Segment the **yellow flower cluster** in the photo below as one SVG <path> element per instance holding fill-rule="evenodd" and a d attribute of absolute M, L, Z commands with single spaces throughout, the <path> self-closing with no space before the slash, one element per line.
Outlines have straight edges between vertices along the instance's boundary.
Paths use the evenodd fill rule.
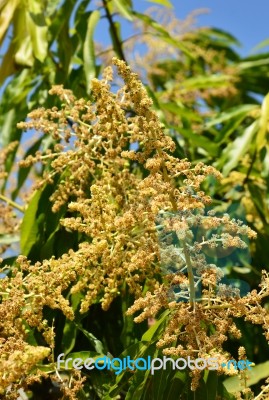
<path fill-rule="evenodd" d="M 35 263 L 20 255 L 11 276 L 1 280 L 0 328 L 3 345 L 8 346 L 11 337 L 22 342 L 26 347 L 27 327 L 34 327 L 42 332 L 47 343 L 53 351 L 55 333 L 44 318 L 43 311 L 45 307 L 61 310 L 68 319 L 74 319 L 74 311 L 65 293 L 81 293 L 80 312 L 85 313 L 93 303 L 100 302 L 104 310 L 108 309 L 113 299 L 128 288 L 137 300 L 127 313 L 131 314 L 142 309 L 142 313 L 135 320 L 139 322 L 146 318 L 153 317 L 162 309 L 169 308 L 170 314 L 166 330 L 158 345 L 167 354 L 206 357 L 216 353 L 227 359 L 228 355 L 222 350 L 222 344 L 226 340 L 228 332 L 239 338 L 240 333 L 233 322 L 233 317 L 244 316 L 247 320 L 264 325 L 268 339 L 269 318 L 260 304 L 263 297 L 268 295 L 269 287 L 266 276 L 261 292 L 251 294 L 243 298 L 234 295 L 226 298 L 224 287 L 219 295 L 215 290 L 220 274 L 215 265 L 208 268 L 199 254 L 208 241 L 212 245 L 220 239 L 223 246 L 244 246 L 238 235 L 256 236 L 253 231 L 226 217 L 200 216 L 195 212 L 210 203 L 210 198 L 199 188 L 209 174 L 221 178 L 220 173 L 213 168 L 200 163 L 193 166 L 185 159 L 181 160 L 171 155 L 175 149 L 174 141 L 169 137 L 152 106 L 152 102 L 141 82 L 123 61 L 112 60 L 125 84 L 115 93 L 111 90 L 109 82 L 113 79 L 113 71 L 111 67 L 105 69 L 103 80 L 92 79 L 92 100 L 76 99 L 72 92 L 60 86 L 53 87 L 50 93 L 58 96 L 62 103 L 60 108 L 39 109 L 29 113 L 29 121 L 18 124 L 21 129 L 32 129 L 51 135 L 55 142 L 54 151 L 39 152 L 20 163 L 26 166 L 39 161 L 45 165 L 45 173 L 36 187 L 40 188 L 46 184 L 53 184 L 55 189 L 50 198 L 55 213 L 67 204 L 69 216 L 61 219 L 60 224 L 68 230 L 79 232 L 83 239 L 76 249 L 72 249 L 58 258 L 54 257 Z M 165 276 L 160 285 L 161 260 L 166 248 L 160 245 L 157 222 L 160 215 L 170 211 L 176 214 L 164 223 L 164 232 L 174 231 L 183 244 L 181 253 L 170 243 L 174 258 L 179 254 L 178 272 Z M 204 229 L 225 225 L 224 236 L 202 241 L 191 246 L 190 225 L 204 224 Z M 174 285 L 182 285 L 188 302 L 169 301 L 169 295 Z M 36 348 L 36 353 L 26 362 L 26 366 L 48 356 L 48 349 Z M 195 299 L 195 286 L 197 279 L 203 282 L 202 299 Z M 24 373 L 14 365 L 13 382 Z M 199 371 L 192 376 L 194 390 L 200 376 Z M 138 143 L 138 150 L 129 150 L 132 143 Z M 146 281 L 148 292 L 143 298 L 143 286 Z M 3 385 L 4 390 L 10 383 L 9 376 Z M 208 325 L 214 326 L 214 332 L 209 334 Z M 4 356 L 11 363 L 3 346 Z M 66 395 L 72 398 L 74 391 Z"/>

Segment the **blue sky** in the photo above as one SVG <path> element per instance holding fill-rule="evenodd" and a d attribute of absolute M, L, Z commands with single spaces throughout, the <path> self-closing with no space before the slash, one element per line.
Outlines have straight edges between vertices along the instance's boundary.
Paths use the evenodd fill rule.
<path fill-rule="evenodd" d="M 266 39 L 269 39 L 269 0 L 169 0 L 174 6 L 178 19 L 184 19 L 188 13 L 195 9 L 202 8 L 206 8 L 210 9 L 210 14 L 198 16 L 198 25 L 205 26 L 213 26 L 227 31 L 232 34 L 241 42 L 242 46 L 238 51 L 241 55 L 245 56 L 249 55 L 251 51 L 257 44 Z M 153 4 L 143 0 L 133 0 L 135 7 L 141 7 L 145 8 Z M 269 47 L 262 49 L 269 51 Z"/>

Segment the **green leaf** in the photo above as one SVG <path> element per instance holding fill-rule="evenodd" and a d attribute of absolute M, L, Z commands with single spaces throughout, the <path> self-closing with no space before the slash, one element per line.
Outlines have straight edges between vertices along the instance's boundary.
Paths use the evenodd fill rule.
<path fill-rule="evenodd" d="M 167 362 L 166 369 L 162 368 L 161 370 L 154 371 L 154 374 L 151 380 L 151 384 L 148 390 L 148 393 L 145 393 L 145 399 L 149 398 L 158 399 L 174 399 L 178 397 L 176 396 L 172 397 L 173 393 L 177 390 L 177 392 L 183 392 L 185 380 L 186 380 L 186 371 L 181 371 L 173 370 L 172 362 Z"/>
<path fill-rule="evenodd" d="M 209 129 L 211 127 L 231 120 L 232 119 L 237 118 L 242 116 L 246 116 L 252 111 L 259 108 L 259 106 L 257 105 L 249 104 L 246 104 L 234 107 L 233 107 L 219 114 L 218 116 L 211 119 L 206 123 L 205 128 L 205 129 Z"/>
<path fill-rule="evenodd" d="M 0 144 L 1 148 L 2 148 L 8 145 L 11 141 L 11 136 L 10 134 L 12 130 L 12 125 L 14 124 L 15 116 L 16 118 L 15 110 L 13 107 L 11 110 L 4 115 L 3 122 L 1 129 Z"/>
<path fill-rule="evenodd" d="M 269 223 L 269 212 L 268 207 L 266 203 L 266 196 L 263 190 L 254 183 L 253 184 L 250 180 L 248 183 L 248 188 L 251 195 L 252 202 L 253 202 L 261 218 L 265 225 Z"/>
<path fill-rule="evenodd" d="M 42 6 L 42 2 L 36 0 L 32 0 L 28 2 L 29 8 L 27 11 L 26 20 L 27 18 L 27 24 L 31 39 L 34 56 L 41 62 L 43 62 L 47 55 L 48 46 L 48 42 L 47 37 L 48 29 L 45 18 L 44 11 Z"/>
<path fill-rule="evenodd" d="M 185 107 L 181 104 L 173 103 L 168 102 L 170 103 L 161 103 L 161 108 L 165 110 L 169 111 L 181 117 L 185 117 L 190 119 L 193 121 L 202 122 L 202 116 L 197 113 Z"/>
<path fill-rule="evenodd" d="M 0 84 L 3 83 L 6 78 L 16 72 L 16 66 L 14 62 L 14 57 L 13 59 L 15 48 L 15 44 L 13 43 L 11 43 L 8 49 L 3 56 L 2 60 L 1 58 L 0 73 Z"/>
<path fill-rule="evenodd" d="M 217 396 L 218 382 L 218 376 L 216 371 L 205 371 L 205 376 L 204 378 L 206 391 L 207 393 L 207 399 L 210 400 L 215 400 Z"/>
<path fill-rule="evenodd" d="M 220 29 L 216 28 L 206 28 L 199 31 L 199 36 L 206 37 L 207 37 L 208 40 L 212 41 L 212 38 L 217 40 L 223 44 L 226 43 L 229 45 L 233 45 L 240 46 L 240 42 L 231 34 L 230 33 Z"/>
<path fill-rule="evenodd" d="M 53 256 L 55 252 L 54 246 L 56 238 L 56 234 L 61 230 L 58 228 L 53 232 L 51 233 L 45 243 L 42 247 L 40 251 L 40 255 L 42 259 L 47 259 Z"/>
<path fill-rule="evenodd" d="M 14 13 L 15 10 L 19 2 L 19 0 L 5 0 L 7 1 L 3 1 L 0 7 L 0 44 L 1 44 L 4 38 L 6 32 L 11 23 Z"/>
<path fill-rule="evenodd" d="M 88 19 L 87 30 L 85 39 L 83 47 L 83 52 L 84 68 L 85 74 L 88 90 L 89 90 L 91 80 L 96 76 L 96 63 L 95 56 L 94 39 L 93 37 L 95 28 L 100 18 L 100 14 L 99 10 L 94 10 L 90 15 Z"/>
<path fill-rule="evenodd" d="M 129 356 L 131 360 L 132 359 L 136 359 L 144 356 L 148 348 L 148 342 L 142 342 L 140 341 L 128 347 L 120 354 L 119 358 L 124 359 L 122 358 Z M 124 371 L 124 372 L 116 376 L 116 384 L 109 388 L 109 393 L 106 398 L 105 396 L 103 400 L 109 400 L 115 396 L 119 394 L 122 388 L 125 385 L 129 378 L 130 373 L 128 371 Z"/>
<path fill-rule="evenodd" d="M 166 7 L 173 8 L 173 7 L 172 3 L 168 0 L 148 0 L 146 1 L 154 3 L 159 4 Z"/>
<path fill-rule="evenodd" d="M 216 88 L 222 87 L 226 87 L 230 83 L 231 79 L 231 75 L 217 74 L 213 74 L 207 76 L 203 75 L 197 76 L 187 79 L 182 82 L 182 86 L 185 88 L 190 89 L 203 89 L 215 87 Z"/>
<path fill-rule="evenodd" d="M 51 364 L 44 364 L 46 365 L 41 364 L 37 364 L 38 370 L 42 371 L 48 374 L 53 373 L 55 373 L 55 364 L 53 363 L 49 363 Z"/>
<path fill-rule="evenodd" d="M 33 67 L 34 64 L 33 49 L 31 37 L 28 29 L 24 29 L 29 25 L 27 10 L 24 6 L 16 10 L 14 18 L 14 42 L 16 46 L 14 57 L 15 62 L 19 65 L 25 67 Z"/>
<path fill-rule="evenodd" d="M 259 127 L 259 120 L 255 120 L 249 127 L 247 127 L 243 133 L 227 146 L 223 153 L 223 157 L 221 161 L 226 163 L 223 168 L 223 172 L 224 176 L 227 176 L 231 170 L 237 166 L 241 159 L 248 150 L 254 136 L 257 132 Z M 216 164 L 219 165 L 218 161 Z"/>
<path fill-rule="evenodd" d="M 170 310 L 165 310 L 167 311 L 163 312 L 160 318 L 145 332 L 141 339 L 141 341 L 151 341 L 158 337 L 158 336 L 165 327 L 167 321 L 167 317 L 170 313 Z"/>
<path fill-rule="evenodd" d="M 21 252 L 23 255 L 27 256 L 32 246 L 36 241 L 38 233 L 38 228 L 37 213 L 39 202 L 42 192 L 42 190 L 37 190 L 34 194 L 25 212 L 21 227 L 21 238 L 20 242 Z"/>
<path fill-rule="evenodd" d="M 269 118 L 269 92 L 265 97 L 262 104 L 261 111 L 260 124 L 260 128 L 257 135 L 257 139 L 256 141 L 257 145 L 257 149 L 258 151 L 262 149 L 266 144 L 267 142 L 266 138 L 268 122 Z"/>
<path fill-rule="evenodd" d="M 122 16 L 123 16 L 130 21 L 134 20 L 133 19 L 133 16 L 131 11 L 127 3 L 126 4 L 126 0 L 113 0 L 114 3 L 116 7 Z"/>
<path fill-rule="evenodd" d="M 133 377 L 126 396 L 126 400 L 138 400 L 142 399 L 149 386 L 152 382 L 152 379 L 151 370 L 147 369 L 148 370 L 136 370 Z M 157 357 L 159 351 L 156 347 L 156 343 L 152 343 L 147 349 L 143 356 L 146 360 L 149 355 L 152 359 Z M 148 395 L 147 398 L 151 398 Z"/>
<path fill-rule="evenodd" d="M 35 57 L 41 62 L 45 62 L 44 61 L 47 55 L 48 46 L 47 37 L 47 27 L 45 26 L 37 26 L 34 21 L 31 14 L 28 17 L 28 22 L 29 30 L 31 38 L 33 52 Z"/>
<path fill-rule="evenodd" d="M 257 52 L 255 51 L 262 49 L 260 48 L 268 47 L 269 45 L 269 39 L 265 39 L 265 40 L 261 42 L 257 45 L 254 47 L 253 52 Z"/>
<path fill-rule="evenodd" d="M 180 136 L 182 136 L 191 142 L 192 146 L 196 147 L 200 147 L 210 154 L 210 155 L 215 156 L 218 154 L 219 149 L 217 144 L 215 143 L 210 139 L 205 136 L 193 133 L 190 129 L 180 129 L 176 127 L 173 128 L 178 131 Z"/>
<path fill-rule="evenodd" d="M 103 343 L 98 339 L 91 333 L 84 329 L 81 325 L 82 324 L 75 323 L 75 326 L 82 332 L 92 345 L 95 349 L 98 354 L 103 354 L 105 353 Z"/>
<path fill-rule="evenodd" d="M 269 64 L 269 58 L 263 58 L 265 59 L 253 60 L 248 61 L 244 61 L 240 63 L 239 63 L 237 67 L 240 69 L 238 70 L 243 70 L 253 68 L 257 68 L 255 67 L 267 65 Z"/>
<path fill-rule="evenodd" d="M 238 273 L 241 274 L 249 274 L 251 271 L 251 267 L 246 267 L 238 266 L 240 267 L 234 266 L 232 269 Z"/>
<path fill-rule="evenodd" d="M 257 383 L 262 379 L 267 378 L 269 375 L 269 361 L 264 362 L 253 367 L 252 368 L 251 370 L 247 370 L 247 374 L 249 378 L 245 381 L 244 380 L 246 387 L 249 387 Z M 243 389 L 242 388 L 242 380 L 239 379 L 239 376 L 235 376 L 225 379 L 223 383 L 228 392 L 234 393 L 238 392 Z"/>
<path fill-rule="evenodd" d="M 30 327 L 28 323 L 24 320 L 25 331 L 27 335 L 27 343 L 33 346 L 37 346 L 38 344 L 37 340 L 36 340 L 34 332 L 34 328 Z"/>
<path fill-rule="evenodd" d="M 162 39 L 171 45 L 172 45 L 181 50 L 183 54 L 187 56 L 191 59 L 195 59 L 196 56 L 184 45 L 182 41 L 176 40 L 172 38 L 168 31 L 167 31 L 157 22 L 153 19 L 147 15 L 143 14 L 133 11 L 133 13 L 136 17 L 144 22 L 154 29 L 156 32 L 160 34 L 160 38 Z"/>
<path fill-rule="evenodd" d="M 166 389 L 165 396 L 166 400 L 173 400 L 177 398 L 179 393 L 183 393 L 184 386 L 186 379 L 186 374 L 185 372 L 177 371 L 173 376 L 168 384 L 167 391 Z"/>
<path fill-rule="evenodd" d="M 72 351 L 75 345 L 77 336 L 77 328 L 74 323 L 73 321 L 67 320 L 66 320 L 63 332 L 62 349 L 65 355 L 66 354 L 70 353 L 70 351 Z"/>

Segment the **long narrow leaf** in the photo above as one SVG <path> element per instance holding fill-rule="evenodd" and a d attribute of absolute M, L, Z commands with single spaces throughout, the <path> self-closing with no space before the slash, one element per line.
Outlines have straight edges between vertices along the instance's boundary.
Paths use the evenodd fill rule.
<path fill-rule="evenodd" d="M 12 17 L 13 19 L 14 12 L 18 4 L 18 0 L 8 0 L 1 4 L 0 11 L 0 44 L 1 44 L 4 38 L 6 32 L 11 23 Z"/>
<path fill-rule="evenodd" d="M 244 384 L 248 387 L 255 384 L 260 381 L 260 380 L 268 377 L 269 373 L 269 361 L 264 362 L 253 367 L 252 368 L 251 370 L 247 371 L 248 377 L 248 378 Z M 239 378 L 239 376 L 234 376 L 227 379 L 223 382 L 224 385 L 228 391 L 233 393 L 238 392 L 243 389 L 242 388 L 242 382 Z"/>
<path fill-rule="evenodd" d="M 21 253 L 24 255 L 28 255 L 30 251 L 32 246 L 36 241 L 38 233 L 38 225 L 36 216 L 38 208 L 39 202 L 42 192 L 41 190 L 37 190 L 33 196 L 27 208 L 22 222 L 21 231 L 21 239 L 20 243 L 21 249 Z"/>
<path fill-rule="evenodd" d="M 231 119 L 241 117 L 241 115 L 247 115 L 252 111 L 259 108 L 259 106 L 250 104 L 243 104 L 245 105 L 233 107 L 224 112 L 220 114 L 215 118 L 212 119 L 207 122 L 205 128 L 208 129 L 211 127 L 227 121 L 230 121 Z"/>
<path fill-rule="evenodd" d="M 163 6 L 170 7 L 168 8 L 173 8 L 173 4 L 168 0 L 146 0 L 149 2 L 162 5 Z"/>
<path fill-rule="evenodd" d="M 88 22 L 86 36 L 83 48 L 84 69 L 88 88 L 88 90 L 90 85 L 91 79 L 93 79 L 96 75 L 96 61 L 95 56 L 94 39 L 93 37 L 96 26 L 100 18 L 100 14 L 99 10 L 94 10 L 90 15 L 88 19 Z"/>
<path fill-rule="evenodd" d="M 223 169 L 223 173 L 226 177 L 231 170 L 235 168 L 238 164 L 240 160 L 247 151 L 252 140 L 254 136 L 257 132 L 259 127 L 259 122 L 260 121 L 256 120 L 246 129 L 242 135 L 237 138 L 225 149 L 223 161 L 226 160 Z"/>
<path fill-rule="evenodd" d="M 127 0 L 113 0 L 115 5 L 122 16 L 123 16 L 127 19 L 131 21 L 133 20 L 133 16 L 131 10 L 130 10 L 126 1 Z"/>

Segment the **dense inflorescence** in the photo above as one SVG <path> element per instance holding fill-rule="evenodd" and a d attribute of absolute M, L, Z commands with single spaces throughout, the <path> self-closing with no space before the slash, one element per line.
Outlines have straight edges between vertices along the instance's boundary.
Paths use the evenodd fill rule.
<path fill-rule="evenodd" d="M 71 249 L 60 257 L 55 257 L 35 263 L 23 256 L 19 256 L 11 275 L 1 280 L 2 301 L 0 305 L 1 353 L 5 362 L 13 362 L 8 358 L 6 347 L 12 347 L 12 340 L 22 344 L 16 351 L 26 352 L 28 328 L 36 328 L 42 333 L 49 347 L 37 347 L 23 369 L 14 369 L 14 377 L 4 376 L 1 382 L 2 393 L 25 376 L 30 366 L 48 356 L 52 362 L 56 332 L 43 317 L 43 308 L 59 309 L 71 321 L 74 317 L 74 311 L 65 293 L 81 294 L 80 312 L 85 313 L 93 303 L 100 302 L 104 310 L 108 310 L 113 300 L 127 288 L 136 299 L 128 314 L 143 310 L 135 319 L 136 323 L 158 315 L 160 310 L 170 309 L 165 332 L 157 344 L 165 354 L 202 357 L 218 356 L 222 361 L 230 358 L 222 346 L 229 333 L 240 338 L 240 333 L 233 320 L 239 316 L 264 327 L 268 341 L 269 316 L 261 304 L 263 298 L 269 295 L 268 276 L 264 273 L 261 289 L 240 297 L 239 292 L 221 284 L 222 271 L 214 264 L 208 264 L 203 254 L 204 247 L 243 248 L 245 244 L 241 237 L 255 238 L 255 233 L 239 221 L 234 221 L 227 215 L 217 217 L 202 210 L 212 201 L 201 189 L 202 182 L 210 175 L 221 178 L 220 173 L 212 167 L 199 163 L 194 166 L 187 160 L 173 157 L 175 145 L 152 107 L 152 102 L 141 82 L 124 62 L 113 59 L 124 84 L 117 92 L 111 91 L 110 83 L 113 79 L 112 67 L 105 68 L 103 80 L 92 79 L 92 100 L 76 99 L 72 92 L 60 86 L 53 87 L 49 93 L 60 98 L 61 106 L 50 109 L 40 109 L 30 112 L 28 121 L 18 124 L 21 129 L 33 129 L 52 136 L 55 141 L 54 150 L 40 151 L 20 163 L 26 167 L 39 161 L 45 165 L 43 177 L 36 186 L 39 191 L 47 184 L 53 184 L 55 189 L 50 199 L 54 213 L 67 204 L 69 216 L 63 217 L 60 222 L 65 229 L 81 233 L 83 239 L 76 250 Z M 196 225 L 206 230 L 221 228 L 223 232 L 193 243 L 192 230 Z M 179 246 L 166 242 L 160 243 L 159 226 L 163 236 L 172 231 L 179 241 Z M 193 389 L 197 387 L 201 371 L 192 371 Z M 163 270 L 163 265 L 171 263 L 171 256 L 176 269 L 173 273 Z M 65 395 L 72 398 L 83 382 L 77 377 L 77 387 Z M 177 295 L 172 289 L 179 285 L 184 301 L 178 301 Z M 198 282 L 202 286 L 199 299 L 196 294 Z M 138 144 L 138 150 L 129 149 L 132 143 Z M 143 289 L 146 282 L 148 290 L 144 296 Z M 163 220 L 162 216 L 170 212 L 170 217 Z M 230 372 L 220 367 L 221 374 Z"/>

